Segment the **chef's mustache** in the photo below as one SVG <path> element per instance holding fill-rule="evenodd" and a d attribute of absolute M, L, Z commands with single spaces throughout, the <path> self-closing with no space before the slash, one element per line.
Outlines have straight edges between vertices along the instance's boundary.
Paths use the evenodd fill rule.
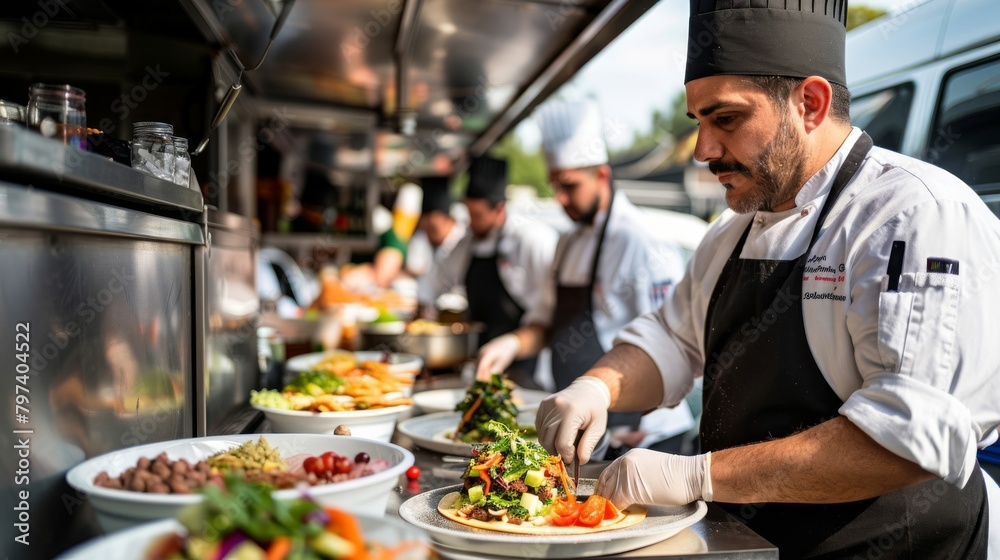
<path fill-rule="evenodd" d="M 752 174 L 749 168 L 738 162 L 729 162 L 718 160 L 713 160 L 708 163 L 708 168 L 714 175 L 718 175 L 719 173 L 736 172 L 746 175 L 748 177 L 752 177 Z"/>

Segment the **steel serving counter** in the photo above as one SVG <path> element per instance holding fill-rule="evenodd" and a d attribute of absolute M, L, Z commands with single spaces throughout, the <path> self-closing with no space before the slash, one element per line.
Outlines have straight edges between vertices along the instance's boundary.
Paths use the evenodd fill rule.
<path fill-rule="evenodd" d="M 135 445 L 205 434 L 206 423 L 244 400 L 248 376 L 237 370 L 227 374 L 213 363 L 211 375 L 206 370 L 206 341 L 218 342 L 228 329 L 246 333 L 247 344 L 227 344 L 226 355 L 254 360 L 256 301 L 253 283 L 255 249 L 250 225 L 229 226 L 225 216 L 206 217 L 202 194 L 18 127 L 0 127 L 0 329 L 7 336 L 0 357 L 0 371 L 9 372 L 10 413 L 1 422 L 0 442 L 9 452 L 0 454 L 0 494 L 25 506 L 0 510 L 3 538 L 1 556 L 18 557 L 26 551 L 14 538 L 23 534 L 33 558 L 48 558 L 100 532 L 91 506 L 65 483 L 65 472 L 85 459 Z M 218 239 L 218 248 L 210 260 L 209 235 Z M 235 281 L 221 282 L 232 277 L 251 286 L 241 290 Z M 217 281 L 206 291 L 206 278 Z M 196 405 L 208 402 L 212 412 Z"/>
<path fill-rule="evenodd" d="M 717 559 L 774 560 L 779 558 L 777 548 L 716 506 L 709 504 L 708 513 L 704 518 L 672 537 L 650 546 L 605 558 L 676 559 L 680 558 Z M 413 452 L 421 473 L 417 481 L 409 481 L 401 477 L 399 485 L 390 498 L 386 513 L 396 515 L 402 503 L 419 493 L 461 483 L 461 476 L 465 466 L 459 462 L 445 461 L 445 455 L 420 448 L 397 430 L 391 441 Z M 461 387 L 465 386 L 457 375 L 447 375 L 420 379 L 416 382 L 415 391 Z M 581 467 L 581 476 L 585 478 L 596 478 L 608 462 L 595 462 Z M 270 432 L 270 424 L 265 420 L 255 428 L 264 433 Z"/>

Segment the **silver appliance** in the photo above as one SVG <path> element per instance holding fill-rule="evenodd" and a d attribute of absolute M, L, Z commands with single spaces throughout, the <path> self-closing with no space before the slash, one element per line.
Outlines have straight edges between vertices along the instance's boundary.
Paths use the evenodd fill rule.
<path fill-rule="evenodd" d="M 6 408 L 1 416 L 0 493 L 11 507 L 0 509 L 0 523 L 5 529 L 0 555 L 47 558 L 99 532 L 90 505 L 65 483 L 65 472 L 82 460 L 114 450 L 152 442 L 194 436 L 197 419 L 192 380 L 203 374 L 204 355 L 196 301 L 204 268 L 205 236 L 201 194 L 85 152 L 68 147 L 21 128 L 0 126 L 0 370 L 5 373 Z M 30 539 L 30 547 L 23 547 L 15 538 Z"/>

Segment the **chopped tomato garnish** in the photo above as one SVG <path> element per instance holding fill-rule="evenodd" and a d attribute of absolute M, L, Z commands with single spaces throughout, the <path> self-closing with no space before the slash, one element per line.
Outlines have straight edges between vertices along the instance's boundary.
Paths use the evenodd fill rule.
<path fill-rule="evenodd" d="M 580 515 L 580 509 L 576 509 L 576 510 L 565 516 L 552 512 L 550 516 L 553 523 L 558 526 L 570 526 L 577 522 Z"/>
<path fill-rule="evenodd" d="M 613 519 L 618 517 L 619 511 L 610 500 L 605 499 L 606 504 L 604 514 L 604 519 Z"/>
<path fill-rule="evenodd" d="M 579 511 L 581 504 L 578 504 L 574 495 L 570 494 L 571 495 L 561 496 L 552 504 L 552 511 L 557 514 L 562 516 L 566 516 L 574 512 Z"/>
<path fill-rule="evenodd" d="M 580 515 L 582 504 L 578 503 L 574 495 L 571 494 L 559 497 L 553 504 L 550 515 L 553 523 L 558 526 L 568 526 L 576 523 Z"/>
<path fill-rule="evenodd" d="M 599 495 L 591 495 L 583 504 L 576 524 L 588 527 L 595 527 L 603 521 L 606 507 L 607 500 Z"/>

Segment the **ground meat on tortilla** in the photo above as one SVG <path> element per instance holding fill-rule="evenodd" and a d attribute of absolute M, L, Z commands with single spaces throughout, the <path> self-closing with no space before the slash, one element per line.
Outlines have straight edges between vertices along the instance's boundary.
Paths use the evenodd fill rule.
<path fill-rule="evenodd" d="M 509 483 L 509 490 L 514 491 L 521 493 L 529 492 L 530 491 L 527 485 L 523 481 L 519 480 L 515 480 Z"/>
<path fill-rule="evenodd" d="M 548 501 L 552 497 L 552 493 L 550 487 L 544 486 L 539 488 L 538 495 L 539 499 L 543 502 Z"/>
<path fill-rule="evenodd" d="M 488 512 L 484 507 L 480 506 L 475 506 L 469 515 L 470 518 L 481 521 L 486 522 L 490 520 L 490 516 Z"/>

